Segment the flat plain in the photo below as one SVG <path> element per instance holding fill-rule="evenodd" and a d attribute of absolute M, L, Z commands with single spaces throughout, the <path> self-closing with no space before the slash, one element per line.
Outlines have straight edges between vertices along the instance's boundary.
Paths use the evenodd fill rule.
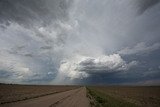
<path fill-rule="evenodd" d="M 17 85 L 1 84 L 0 87 L 0 107 L 31 107 L 29 106 L 36 107 L 160 107 L 160 86 L 85 86 L 81 86 L 53 85 Z"/>
<path fill-rule="evenodd" d="M 105 107 L 111 106 L 118 107 L 152 107 L 160 107 L 160 86 L 91 86 L 89 87 L 88 88 L 89 92 L 93 97 L 96 101 L 98 103 L 93 105 L 99 105 Z"/>
<path fill-rule="evenodd" d="M 79 86 L 69 86 L 65 85 L 67 86 L 53 85 L 55 86 L 47 85 L 21 85 L 5 84 L 0 84 L 0 104 L 2 104 L 16 102 L 25 100 L 35 98 L 44 96 L 57 93 L 67 91 L 73 89 L 79 88 Z"/>

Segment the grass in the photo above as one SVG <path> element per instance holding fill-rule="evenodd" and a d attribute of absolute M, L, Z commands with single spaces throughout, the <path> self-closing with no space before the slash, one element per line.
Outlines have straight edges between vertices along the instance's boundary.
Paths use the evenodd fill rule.
<path fill-rule="evenodd" d="M 114 97 L 107 95 L 103 93 L 92 88 L 88 88 L 87 86 L 87 90 L 89 95 L 88 95 L 91 101 L 90 102 L 91 106 L 94 107 L 136 107 L 138 106 L 132 103 L 128 102 L 127 102 L 123 100 L 114 98 Z"/>

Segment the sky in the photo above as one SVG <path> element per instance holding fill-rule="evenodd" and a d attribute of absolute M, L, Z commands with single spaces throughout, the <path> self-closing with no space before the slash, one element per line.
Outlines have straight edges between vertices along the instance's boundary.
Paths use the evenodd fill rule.
<path fill-rule="evenodd" d="M 97 85 L 160 85 L 160 9 L 160 0 L 0 0 L 0 83 L 27 84 L 74 84 Z"/>

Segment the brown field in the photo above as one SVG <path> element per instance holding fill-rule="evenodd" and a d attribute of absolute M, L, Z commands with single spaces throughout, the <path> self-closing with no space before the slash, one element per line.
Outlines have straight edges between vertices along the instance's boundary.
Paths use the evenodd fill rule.
<path fill-rule="evenodd" d="M 57 86 L 41 85 L 38 86 L 34 85 L 10 85 L 0 84 L 0 104 L 2 104 L 14 102 L 30 99 L 38 97 L 40 97 L 52 94 L 61 92 L 73 89 L 79 88 L 81 86 Z"/>
<path fill-rule="evenodd" d="M 10 85 L 0 84 L 0 106 L 5 107 L 11 107 L 9 106 L 16 107 L 24 107 L 32 105 L 34 107 L 55 107 L 53 106 L 61 107 L 65 106 L 68 107 L 90 107 L 88 106 L 95 107 L 160 107 L 160 86 L 91 86 L 87 87 L 87 92 L 85 87 L 77 86 L 63 86 L 35 85 Z M 92 100 L 93 102 L 95 104 L 92 104 Z M 94 99 L 89 99 L 92 98 Z M 90 106 L 89 104 L 90 101 Z"/>
<path fill-rule="evenodd" d="M 118 99 L 119 99 L 129 102 L 136 104 L 137 106 L 144 107 L 160 107 L 160 86 L 132 86 L 128 87 L 130 86 L 109 86 L 103 87 L 105 86 L 93 86 L 88 88 L 96 90 L 98 91 L 115 98 Z"/>

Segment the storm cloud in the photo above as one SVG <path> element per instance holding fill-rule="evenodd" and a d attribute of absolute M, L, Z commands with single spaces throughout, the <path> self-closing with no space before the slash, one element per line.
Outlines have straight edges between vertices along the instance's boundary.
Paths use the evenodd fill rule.
<path fill-rule="evenodd" d="M 156 81 L 158 85 L 160 74 L 159 70 L 160 62 L 159 58 L 160 46 L 160 13 L 159 15 L 160 5 L 159 0 L 146 0 L 142 1 L 138 0 L 101 0 L 103 1 L 95 0 L 37 0 L 1 0 L 0 3 L 0 78 L 0 82 L 10 83 L 43 84 L 122 84 L 129 84 L 127 83 L 136 84 L 150 84 Z"/>

